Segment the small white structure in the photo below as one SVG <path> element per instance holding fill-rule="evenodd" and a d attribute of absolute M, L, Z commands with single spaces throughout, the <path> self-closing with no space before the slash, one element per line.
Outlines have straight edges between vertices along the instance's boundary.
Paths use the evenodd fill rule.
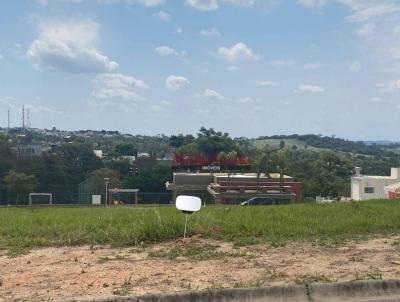
<path fill-rule="evenodd" d="M 363 169 L 356 167 L 355 171 L 356 171 L 355 175 L 351 179 L 351 198 L 354 200 L 383 199 L 387 199 L 389 195 L 385 191 L 385 187 L 400 182 L 400 168 L 391 168 L 391 176 L 378 176 L 362 175 L 361 170 Z"/>
<path fill-rule="evenodd" d="M 101 195 L 92 195 L 92 205 L 101 205 Z"/>
<path fill-rule="evenodd" d="M 103 151 L 100 149 L 94 149 L 93 151 L 96 157 L 97 156 L 99 158 L 103 158 Z"/>

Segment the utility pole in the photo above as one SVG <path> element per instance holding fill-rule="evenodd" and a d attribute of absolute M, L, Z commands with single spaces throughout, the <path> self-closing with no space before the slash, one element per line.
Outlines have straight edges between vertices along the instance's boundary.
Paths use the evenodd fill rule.
<path fill-rule="evenodd" d="M 25 132 L 25 109 L 23 104 L 22 109 L 22 132 Z"/>
<path fill-rule="evenodd" d="M 8 135 L 10 128 L 10 109 L 8 109 L 7 116 L 7 135 Z"/>
<path fill-rule="evenodd" d="M 30 110 L 28 107 L 27 112 L 27 121 L 26 126 L 28 129 L 31 128 L 30 117 Z"/>

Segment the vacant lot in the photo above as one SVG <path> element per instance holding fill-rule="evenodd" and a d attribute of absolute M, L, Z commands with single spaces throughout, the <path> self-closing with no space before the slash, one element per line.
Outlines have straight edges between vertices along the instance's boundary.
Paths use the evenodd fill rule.
<path fill-rule="evenodd" d="M 94 298 L 114 296 L 139 295 L 147 293 L 167 293 L 191 290 L 199 290 L 229 287 L 254 287 L 275 285 L 374 279 L 389 279 L 400 278 L 400 257 L 399 236 L 371 238 L 367 240 L 347 242 L 340 245 L 321 246 L 309 243 L 294 242 L 278 247 L 265 244 L 238 247 L 232 244 L 215 240 L 205 239 L 195 236 L 184 242 L 180 240 L 127 248 L 113 248 L 106 246 L 89 246 L 50 248 L 34 248 L 29 253 L 12 258 L 0 255 L 1 284 L 0 289 L 0 301 L 38 301 L 78 297 Z"/>
<path fill-rule="evenodd" d="M 400 278 L 400 205 L 400 201 L 374 201 L 359 203 L 320 205 L 305 204 L 261 207 L 210 206 L 191 216 L 189 224 L 189 239 L 182 241 L 184 216 L 172 207 L 152 208 L 0 208 L 0 301 L 30 301 L 71 297 L 99 297 L 229 287 L 263 286 L 315 282 L 330 282 L 363 279 Z"/>
<path fill-rule="evenodd" d="M 373 234 L 394 234 L 400 231 L 400 201 L 372 201 L 369 202 L 323 205 L 307 204 L 255 207 L 223 206 L 208 206 L 190 217 L 188 232 L 189 236 L 200 235 L 204 238 L 216 239 L 241 245 L 253 244 L 266 242 L 276 246 L 292 241 L 301 241 L 334 243 L 349 239 L 356 239 Z M 126 247 L 144 243 L 154 243 L 181 238 L 184 226 L 184 216 L 173 207 L 145 208 L 119 207 L 115 208 L 0 208 L 0 249 L 7 249 L 10 254 L 34 247 L 84 245 L 109 245 L 119 247 Z"/>

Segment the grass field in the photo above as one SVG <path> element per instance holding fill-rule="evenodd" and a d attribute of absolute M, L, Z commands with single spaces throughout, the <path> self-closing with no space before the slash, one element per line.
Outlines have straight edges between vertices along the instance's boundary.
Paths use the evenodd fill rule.
<path fill-rule="evenodd" d="M 400 232 L 400 201 L 390 201 L 386 200 L 343 204 L 329 204 L 323 205 L 307 204 L 257 207 L 222 206 L 210 206 L 191 216 L 188 231 L 189 235 L 199 234 L 207 238 L 219 239 L 245 245 L 261 242 L 268 242 L 279 245 L 289 241 L 311 241 L 326 243 L 358 238 L 374 234 L 388 234 Z M 47 208 L 0 208 L 0 248 L 17 251 L 34 247 L 92 244 L 109 244 L 113 246 L 129 246 L 141 243 L 153 243 L 182 237 L 185 216 L 172 207 L 148 208 L 118 207 L 114 208 Z"/>

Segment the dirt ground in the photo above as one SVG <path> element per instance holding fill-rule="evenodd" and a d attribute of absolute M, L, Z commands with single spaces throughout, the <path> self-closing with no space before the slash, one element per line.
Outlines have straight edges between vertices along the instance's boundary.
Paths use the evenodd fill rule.
<path fill-rule="evenodd" d="M 239 247 L 227 243 L 199 238 L 191 238 L 184 242 L 176 241 L 144 247 L 120 248 L 113 248 L 101 246 L 91 246 L 34 249 L 27 254 L 11 258 L 4 253 L 0 255 L 0 301 L 32 301 L 55 300 L 69 298 L 98 298 L 110 296 L 139 295 L 150 293 L 162 293 L 230 287 L 251 287 L 316 282 L 330 282 L 369 279 L 383 279 L 400 278 L 400 236 L 387 238 L 378 237 L 363 241 L 347 243 L 339 246 L 324 246 L 313 244 L 293 243 L 280 247 L 273 247 L 267 244 Z"/>

